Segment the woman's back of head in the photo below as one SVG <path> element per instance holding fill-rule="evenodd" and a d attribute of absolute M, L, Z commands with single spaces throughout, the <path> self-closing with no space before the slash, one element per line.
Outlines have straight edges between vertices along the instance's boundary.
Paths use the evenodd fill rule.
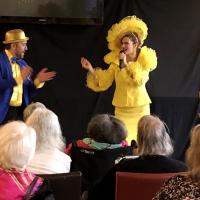
<path fill-rule="evenodd" d="M 191 134 L 191 140 L 190 145 L 186 153 L 186 161 L 190 171 L 191 171 L 191 177 L 195 180 L 199 182 L 200 182 L 200 125 L 197 125 L 192 129 Z"/>
<path fill-rule="evenodd" d="M 64 151 L 65 146 L 64 139 L 63 140 L 60 124 L 58 118 L 56 114 L 50 110 L 45 108 L 37 108 L 31 115 L 27 120 L 26 123 L 32 127 L 36 130 L 37 140 L 36 147 L 36 151 L 44 150 L 47 149 L 56 148 L 62 151 Z"/>
<path fill-rule="evenodd" d="M 23 114 L 23 119 L 25 122 L 28 118 L 34 111 L 35 110 L 38 108 L 46 108 L 45 105 L 39 102 L 35 102 L 30 104 L 24 109 Z"/>
<path fill-rule="evenodd" d="M 141 118 L 138 123 L 138 134 L 137 138 L 138 142 L 138 154 L 141 155 L 163 155 L 167 156 L 173 153 L 173 149 L 171 141 L 171 140 L 166 130 L 164 122 L 161 121 L 158 117 L 150 115 L 146 115 Z"/>
<path fill-rule="evenodd" d="M 125 139 L 127 135 L 127 131 L 125 126 L 123 122 L 112 115 L 106 114 L 97 114 L 99 115 L 95 115 L 90 121 L 88 125 L 87 132 L 89 136 L 90 137 L 94 140 L 98 142 L 105 143 L 113 144 L 117 144 L 121 143 Z"/>
<path fill-rule="evenodd" d="M 23 170 L 26 166 L 30 160 L 34 156 L 36 144 L 36 134 L 34 129 L 28 126 L 23 122 L 19 121 L 15 121 L 7 123 L 0 128 L 0 166 L 4 169 L 8 169 Z"/>

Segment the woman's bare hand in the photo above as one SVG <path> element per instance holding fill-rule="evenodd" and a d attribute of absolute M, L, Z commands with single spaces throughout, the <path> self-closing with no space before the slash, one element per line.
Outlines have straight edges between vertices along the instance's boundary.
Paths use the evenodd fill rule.
<path fill-rule="evenodd" d="M 86 58 L 82 57 L 81 58 L 81 62 L 82 68 L 83 68 L 91 72 L 92 74 L 94 71 L 94 70 L 91 64 Z"/>

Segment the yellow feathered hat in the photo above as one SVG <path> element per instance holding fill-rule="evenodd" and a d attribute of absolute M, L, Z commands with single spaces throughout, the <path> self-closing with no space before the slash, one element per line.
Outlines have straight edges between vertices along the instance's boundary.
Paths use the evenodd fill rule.
<path fill-rule="evenodd" d="M 147 36 L 148 32 L 147 34 L 148 29 L 146 24 L 140 19 L 135 16 L 128 16 L 124 18 L 120 21 L 121 22 L 115 24 L 109 29 L 108 34 L 106 40 L 107 38 L 108 43 L 108 47 L 111 51 L 121 49 L 121 39 L 125 33 L 131 32 L 135 32 L 137 34 L 142 45 Z"/>

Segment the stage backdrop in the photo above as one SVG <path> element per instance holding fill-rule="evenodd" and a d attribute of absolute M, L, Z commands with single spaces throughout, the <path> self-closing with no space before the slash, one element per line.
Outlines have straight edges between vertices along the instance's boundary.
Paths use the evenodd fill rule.
<path fill-rule="evenodd" d="M 93 92 L 85 86 L 86 72 L 81 68 L 80 61 L 81 56 L 85 56 L 91 61 L 94 66 L 108 68 L 103 61 L 103 56 L 108 52 L 106 39 L 107 31 L 113 23 L 117 22 L 127 15 L 136 15 L 147 23 L 149 35 L 144 44 L 156 50 L 158 58 L 158 68 L 150 74 L 150 79 L 147 86 L 152 101 L 151 112 L 157 115 L 169 125 L 170 134 L 174 141 L 175 150 L 174 157 L 180 159 L 184 159 L 184 153 L 189 141 L 190 130 L 193 124 L 199 104 L 198 94 L 200 82 L 200 28 L 199 24 L 200 14 L 200 1 L 198 0 L 134 0 L 105 0 L 104 5 L 104 18 L 103 25 L 96 26 L 94 25 L 38 24 L 20 24 L 0 23 L 0 40 L 3 41 L 5 32 L 10 29 L 19 28 L 23 29 L 30 38 L 28 45 L 29 50 L 25 57 L 28 62 L 34 69 L 36 74 L 42 67 L 46 67 L 57 72 L 57 76 L 55 80 L 46 84 L 38 96 L 33 99 L 33 101 L 40 101 L 55 112 L 59 117 L 67 143 L 71 142 L 72 140 L 86 136 L 86 128 L 89 120 L 95 113 L 113 113 L 113 108 L 111 104 L 115 84 L 107 92 L 97 93 Z"/>

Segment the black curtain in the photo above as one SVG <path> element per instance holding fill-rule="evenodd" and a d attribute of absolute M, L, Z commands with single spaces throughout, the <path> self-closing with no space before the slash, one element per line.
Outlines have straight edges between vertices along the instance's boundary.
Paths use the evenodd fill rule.
<path fill-rule="evenodd" d="M 59 117 L 67 143 L 78 138 L 82 138 L 86 136 L 86 128 L 89 120 L 95 113 L 113 113 L 113 108 L 111 104 L 115 84 L 107 92 L 95 93 L 85 87 L 86 72 L 81 69 L 80 62 L 81 56 L 85 56 L 91 61 L 94 66 L 107 67 L 103 61 L 103 56 L 108 52 L 106 38 L 107 32 L 111 25 L 128 15 L 136 15 L 147 23 L 149 35 L 144 44 L 156 50 L 158 58 L 158 67 L 150 75 L 150 79 L 147 85 L 148 92 L 152 100 L 151 113 L 157 115 L 169 125 L 170 134 L 174 141 L 175 151 L 173 157 L 179 159 L 184 159 L 184 153 L 189 141 L 189 134 L 198 110 L 198 106 L 199 102 L 198 95 L 200 80 L 200 28 L 199 24 L 200 12 L 200 0 L 128 0 L 104 0 L 104 21 L 103 25 L 96 26 L 92 25 L 36 24 L 21 24 L 1 23 L 0 36 L 0 40 L 3 41 L 5 32 L 10 29 L 19 28 L 23 29 L 30 38 L 28 45 L 29 49 L 25 58 L 34 69 L 36 74 L 42 67 L 46 67 L 57 72 L 57 76 L 55 80 L 45 84 L 43 90 L 32 100 L 42 102 L 56 113 Z"/>

